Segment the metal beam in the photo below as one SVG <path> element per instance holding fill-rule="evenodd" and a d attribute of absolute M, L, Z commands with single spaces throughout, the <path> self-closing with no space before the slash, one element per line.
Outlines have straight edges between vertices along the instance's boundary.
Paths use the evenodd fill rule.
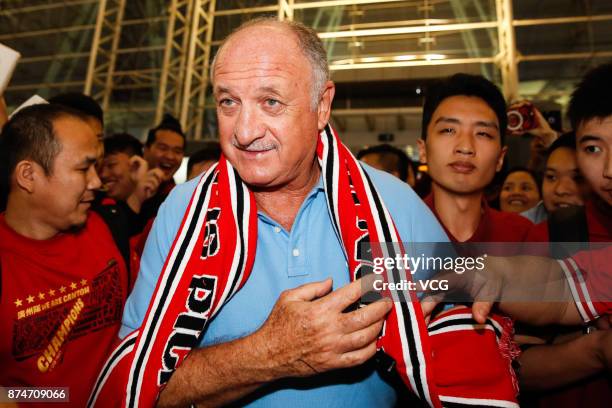
<path fill-rule="evenodd" d="M 57 2 L 53 3 L 34 6 L 29 6 L 18 8 L 7 9 L 0 11 L 0 16 L 10 16 L 15 14 L 32 13 L 40 11 L 46 11 L 59 8 L 65 8 L 75 6 L 90 4 L 94 4 L 99 2 L 99 0 L 79 0 L 75 1 L 67 1 Z"/>
<path fill-rule="evenodd" d="M 0 35 L 0 41 L 34 37 L 41 36 L 46 36 L 55 34 L 75 32 L 76 31 L 87 31 L 96 28 L 96 25 L 88 24 L 86 25 L 76 25 L 68 27 L 61 27 L 50 29 L 37 30 L 31 31 L 14 33 L 8 34 L 4 34 Z"/>
<path fill-rule="evenodd" d="M 205 108 L 206 92 L 209 80 L 211 45 L 214 26 L 214 13 L 216 4 L 216 0 L 194 0 L 193 15 L 191 23 L 189 46 L 180 116 L 180 121 L 186 133 L 193 139 L 198 140 L 202 138 L 203 121 Z"/>
<path fill-rule="evenodd" d="M 170 113 L 177 117 L 181 114 L 182 93 L 187 62 L 187 53 L 189 42 L 189 32 L 191 24 L 192 13 L 194 0 L 172 0 L 168 8 L 168 13 L 169 17 L 162 66 L 156 110 L 155 119 L 156 123 L 160 121 L 164 113 Z"/>
<path fill-rule="evenodd" d="M 392 27 L 376 29 L 351 30 L 343 31 L 324 32 L 318 34 L 321 39 L 331 38 L 359 37 L 402 34 L 421 33 L 433 32 L 456 31 L 494 28 L 498 26 L 497 21 L 486 21 L 484 22 L 451 24 L 431 25 L 396 27 Z"/>
<path fill-rule="evenodd" d="M 497 57 L 502 79 L 502 88 L 505 98 L 509 101 L 514 100 L 518 98 L 518 86 L 519 82 L 518 73 L 518 62 L 515 38 L 514 28 L 512 24 L 513 17 L 512 0 L 496 0 L 496 4 L 498 25 L 499 53 Z"/>
<path fill-rule="evenodd" d="M 294 17 L 294 0 L 278 0 L 278 10 L 277 14 L 280 21 L 288 20 L 289 21 L 293 21 Z"/>
<path fill-rule="evenodd" d="M 100 3 L 92 45 L 90 58 L 85 83 L 84 92 L 100 102 L 103 110 L 108 108 L 113 87 L 113 79 L 116 61 L 118 46 L 121 33 L 121 27 L 125 6 L 125 0 L 101 0 Z"/>
<path fill-rule="evenodd" d="M 498 60 L 494 57 L 482 57 L 478 58 L 457 58 L 453 59 L 427 60 L 397 61 L 367 63 L 349 64 L 330 65 L 330 70 L 333 71 L 362 69 L 385 68 L 407 67 L 418 66 L 446 65 L 465 64 L 472 64 L 493 63 Z"/>
<path fill-rule="evenodd" d="M 604 58 L 612 57 L 612 51 L 594 51 L 592 52 L 577 52 L 573 53 L 553 54 L 522 55 L 518 56 L 518 62 L 529 61 L 539 61 L 562 60 L 581 59 Z"/>
<path fill-rule="evenodd" d="M 608 21 L 612 20 L 612 14 L 601 14 L 603 15 L 579 16 L 564 17 L 552 18 L 524 19 L 513 20 L 513 26 L 529 26 L 540 25 L 563 24 L 581 23 L 596 22 Z"/>
<path fill-rule="evenodd" d="M 321 1 L 305 3 L 297 3 L 292 5 L 293 10 L 331 7 L 337 7 L 350 5 L 371 4 L 394 3 L 400 3 L 406 0 L 329 0 L 327 1 Z M 273 5 L 269 6 L 247 7 L 215 11 L 214 15 L 215 17 L 232 15 L 261 13 L 272 12 L 278 12 L 278 5 Z"/>

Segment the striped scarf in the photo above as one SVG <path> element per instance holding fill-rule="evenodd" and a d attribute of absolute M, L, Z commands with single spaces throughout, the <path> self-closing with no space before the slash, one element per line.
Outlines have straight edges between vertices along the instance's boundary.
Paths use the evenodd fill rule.
<path fill-rule="evenodd" d="M 254 261 L 257 237 L 257 211 L 253 195 L 227 160 L 222 158 L 202 176 L 194 192 L 159 278 L 141 327 L 130 334 L 118 345 L 105 364 L 93 389 L 88 406 L 152 407 L 156 403 L 159 393 L 172 374 L 192 349 L 200 344 L 208 323 L 247 280 Z M 481 393 L 480 388 L 491 388 L 491 369 L 479 376 L 483 383 L 470 376 L 468 384 L 452 375 L 440 383 L 435 377 L 433 368 L 452 358 L 456 352 L 464 353 L 469 350 L 455 350 L 452 344 L 445 344 L 444 336 L 467 333 L 475 337 L 465 343 L 470 349 L 499 356 L 496 330 L 475 330 L 475 321 L 460 323 L 471 327 L 433 335 L 445 345 L 439 353 L 433 353 L 429 333 L 414 291 L 394 291 L 394 307 L 387 316 L 382 334 L 377 343 L 378 349 L 389 356 L 406 386 L 430 406 L 468 405 L 515 406 L 515 392 L 506 362 L 502 361 L 503 374 L 492 393 Z M 367 173 L 328 125 L 321 133 L 317 147 L 317 155 L 322 170 L 329 213 L 335 230 L 344 250 L 351 280 L 358 279 L 364 271 L 358 244 L 362 242 L 383 242 L 400 244 L 383 245 L 384 257 L 404 256 L 401 240 L 389 212 Z M 389 282 L 410 279 L 410 274 L 395 269 L 387 278 Z M 486 354 L 483 361 L 491 362 Z M 439 388 L 448 396 L 440 395 Z"/>

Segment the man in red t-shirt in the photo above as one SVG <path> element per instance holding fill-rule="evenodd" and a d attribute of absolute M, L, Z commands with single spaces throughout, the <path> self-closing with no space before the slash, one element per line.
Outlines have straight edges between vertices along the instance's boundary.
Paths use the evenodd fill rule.
<path fill-rule="evenodd" d="M 48 104 L 28 107 L 19 112 L 6 124 L 0 137 L 2 180 L 8 192 L 5 212 L 0 214 L 0 334 L 1 387 L 68 387 L 68 406 L 81 407 L 85 406 L 93 384 L 103 363 L 116 341 L 127 290 L 128 278 L 125 264 L 108 228 L 99 216 L 88 211 L 94 198 L 94 192 L 101 184 L 94 167 L 98 151 L 96 136 L 82 114 L 60 105 Z"/>
<path fill-rule="evenodd" d="M 502 144 L 507 122 L 505 100 L 496 86 L 483 77 L 464 74 L 457 74 L 429 88 L 424 106 L 422 126 L 422 138 L 418 140 L 420 160 L 428 165 L 428 172 L 432 179 L 432 193 L 424 200 L 436 216 L 453 242 L 523 242 L 532 225 L 530 221 L 516 214 L 497 211 L 488 206 L 484 197 L 484 189 L 492 180 L 496 172 L 501 169 L 507 148 Z"/>

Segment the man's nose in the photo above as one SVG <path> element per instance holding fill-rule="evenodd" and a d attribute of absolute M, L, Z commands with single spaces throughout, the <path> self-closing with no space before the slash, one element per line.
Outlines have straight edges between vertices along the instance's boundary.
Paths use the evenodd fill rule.
<path fill-rule="evenodd" d="M 87 173 L 88 179 L 87 188 L 90 190 L 94 190 L 99 189 L 102 185 L 102 183 L 94 166 L 91 166 L 88 171 L 88 175 Z"/>
<path fill-rule="evenodd" d="M 455 153 L 472 156 L 475 154 L 473 135 L 469 132 L 459 131 L 455 148 Z"/>
<path fill-rule="evenodd" d="M 247 105 L 242 105 L 235 124 L 234 131 L 234 141 L 240 146 L 249 146 L 254 141 L 262 137 L 265 133 L 265 127 L 263 126 L 255 108 Z"/>
<path fill-rule="evenodd" d="M 608 149 L 606 153 L 603 176 L 608 179 L 612 179 L 612 152 Z"/>

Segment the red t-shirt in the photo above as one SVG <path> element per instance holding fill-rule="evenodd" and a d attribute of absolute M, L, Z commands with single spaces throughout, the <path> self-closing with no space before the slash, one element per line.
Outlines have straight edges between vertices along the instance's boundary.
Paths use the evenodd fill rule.
<path fill-rule="evenodd" d="M 579 312 L 584 321 L 587 322 L 594 320 L 598 317 L 603 315 L 612 313 L 612 264 L 610 261 L 612 258 L 612 245 L 598 249 L 578 252 L 570 257 L 559 261 L 568 281 Z"/>
<path fill-rule="evenodd" d="M 66 406 L 81 407 L 85 406 L 92 387 L 106 358 L 116 344 L 123 308 L 127 295 L 128 274 L 123 260 L 105 223 L 97 214 L 91 212 L 84 229 L 74 233 L 62 233 L 49 240 L 37 241 L 19 235 L 6 224 L 4 214 L 0 214 L 0 262 L 1 284 L 0 311 L 0 359 L 0 386 L 69 387 L 70 403 Z M 49 406 L 47 402 L 39 406 Z"/>
<path fill-rule="evenodd" d="M 483 213 L 478 226 L 471 238 L 464 242 L 522 242 L 526 241 L 529 230 L 533 227 L 533 223 L 527 219 L 515 213 L 498 211 L 489 207 L 485 199 L 482 202 L 482 209 Z M 433 194 L 429 194 L 424 201 L 435 215 L 451 241 L 459 242 L 448 230 L 443 224 L 435 209 Z"/>
<path fill-rule="evenodd" d="M 587 224 L 590 242 L 609 242 L 612 238 L 612 214 L 606 214 L 596 205 L 591 201 L 587 201 L 585 208 Z M 529 232 L 527 237 L 527 241 L 532 242 L 549 242 L 548 223 L 549 222 L 545 221 L 534 226 Z"/>

